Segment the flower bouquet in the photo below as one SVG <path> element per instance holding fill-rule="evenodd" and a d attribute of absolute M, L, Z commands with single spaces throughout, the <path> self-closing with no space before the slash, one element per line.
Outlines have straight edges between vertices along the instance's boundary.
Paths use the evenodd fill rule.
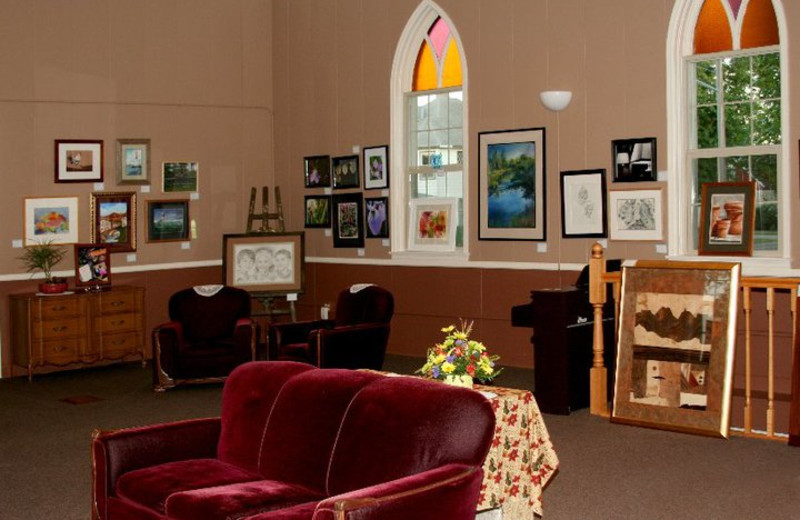
<path fill-rule="evenodd" d="M 426 363 L 415 373 L 420 373 L 429 378 L 441 380 L 449 384 L 472 387 L 473 378 L 483 383 L 490 381 L 502 372 L 502 369 L 495 370 L 495 363 L 500 357 L 488 354 L 485 346 L 481 342 L 469 339 L 472 328 L 473 322 L 466 323 L 462 319 L 460 330 L 453 325 L 441 329 L 446 335 L 445 340 L 428 349 Z"/>

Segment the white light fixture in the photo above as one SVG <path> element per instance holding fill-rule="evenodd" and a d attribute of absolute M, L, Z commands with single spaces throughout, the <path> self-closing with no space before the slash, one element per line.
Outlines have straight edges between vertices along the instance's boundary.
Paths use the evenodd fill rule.
<path fill-rule="evenodd" d="M 570 103 L 572 96 L 572 91 L 544 91 L 540 93 L 540 100 L 545 107 L 552 111 L 558 112 L 564 110 Z"/>

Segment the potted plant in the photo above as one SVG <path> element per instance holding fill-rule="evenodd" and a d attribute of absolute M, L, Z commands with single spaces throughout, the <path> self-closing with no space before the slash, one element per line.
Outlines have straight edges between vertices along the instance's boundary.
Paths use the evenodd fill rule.
<path fill-rule="evenodd" d="M 68 286 L 65 278 L 53 277 L 52 272 L 53 268 L 64 258 L 66 251 L 61 247 L 53 244 L 51 240 L 47 240 L 35 244 L 26 248 L 24 253 L 19 258 L 29 273 L 42 272 L 44 276 L 44 282 L 39 284 L 39 292 L 47 294 L 56 294 L 66 291 Z"/>

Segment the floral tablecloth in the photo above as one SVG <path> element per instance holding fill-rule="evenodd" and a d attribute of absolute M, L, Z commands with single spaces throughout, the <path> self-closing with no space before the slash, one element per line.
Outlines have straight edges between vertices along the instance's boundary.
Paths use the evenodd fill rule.
<path fill-rule="evenodd" d="M 533 519 L 533 513 L 542 516 L 542 490 L 558 467 L 559 462 L 537 404 L 530 391 L 498 387 L 488 387 L 476 385 L 475 389 L 484 392 L 489 392 L 498 395 L 490 400 L 496 415 L 496 426 L 493 442 L 484 465 L 484 478 L 481 488 L 478 510 L 501 508 L 504 520 Z"/>

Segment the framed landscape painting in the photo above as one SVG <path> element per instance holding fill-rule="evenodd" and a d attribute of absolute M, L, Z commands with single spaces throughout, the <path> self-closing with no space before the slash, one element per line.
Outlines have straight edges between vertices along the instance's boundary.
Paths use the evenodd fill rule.
<path fill-rule="evenodd" d="M 634 189 L 630 190 L 614 190 L 609 193 L 609 220 L 610 240 L 654 241 L 663 240 L 663 197 L 661 189 Z"/>
<path fill-rule="evenodd" d="M 199 164 L 195 162 L 164 162 L 162 165 L 162 192 L 196 192 L 198 189 Z"/>
<path fill-rule="evenodd" d="M 238 287 L 256 294 L 275 294 L 302 293 L 304 289 L 304 232 L 292 232 L 280 233 L 276 232 L 267 234 L 223 234 L 223 284 Z"/>
<path fill-rule="evenodd" d="M 455 251 L 456 238 L 458 199 L 454 198 L 423 198 L 410 200 L 410 220 L 408 232 L 408 249 L 419 251 Z"/>
<path fill-rule="evenodd" d="M 111 252 L 127 252 L 136 250 L 136 192 L 95 192 L 91 194 L 90 211 L 91 215 L 90 236 L 90 242 L 106 244 Z"/>
<path fill-rule="evenodd" d="M 150 139 L 117 139 L 117 164 L 118 184 L 123 185 L 149 185 L 151 180 L 150 169 Z"/>
<path fill-rule="evenodd" d="M 479 133 L 479 239 L 510 240 L 546 240 L 545 207 L 545 128 L 531 128 L 526 129 L 486 132 Z"/>
<path fill-rule="evenodd" d="M 159 200 L 147 201 L 147 242 L 155 242 L 184 241 L 189 239 L 190 222 L 189 217 L 189 199 L 182 200 Z"/>
<path fill-rule="evenodd" d="M 347 193 L 349 194 L 333 195 L 332 202 L 333 246 L 338 248 L 353 247 L 359 248 L 364 246 L 363 202 L 361 193 Z"/>
<path fill-rule="evenodd" d="M 24 245 L 28 246 L 46 242 L 57 244 L 70 244 L 78 242 L 79 232 L 78 209 L 78 197 L 30 197 L 24 199 Z"/>
<path fill-rule="evenodd" d="M 55 182 L 63 183 L 72 182 L 103 182 L 103 140 L 55 140 Z"/>
<path fill-rule="evenodd" d="M 636 265 L 623 267 L 614 402 L 611 421 L 662 429 L 724 437 L 728 436 L 740 271 L 739 263 L 653 261 L 638 261 Z"/>

